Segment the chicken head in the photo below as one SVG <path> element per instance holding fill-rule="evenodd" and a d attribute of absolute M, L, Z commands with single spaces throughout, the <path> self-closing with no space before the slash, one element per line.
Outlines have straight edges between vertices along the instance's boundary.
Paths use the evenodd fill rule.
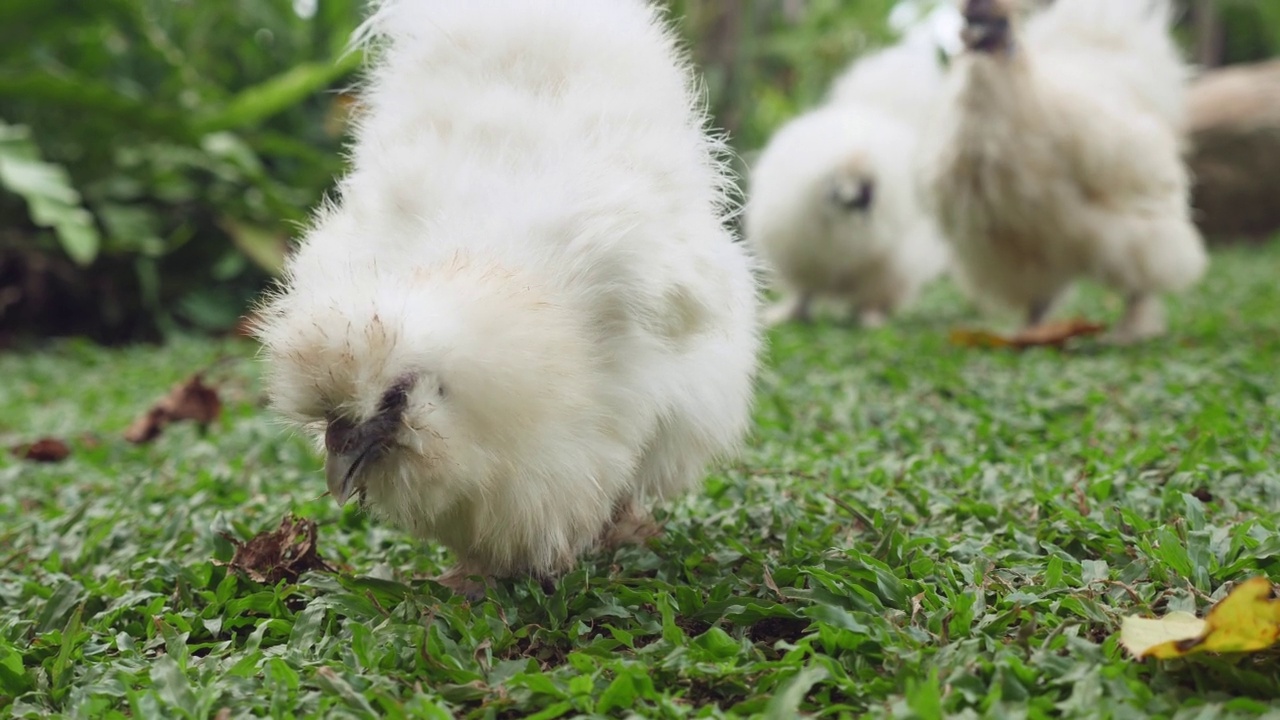
<path fill-rule="evenodd" d="M 966 0 L 963 9 L 965 25 L 961 35 L 966 47 L 969 51 L 995 54 L 1008 52 L 1013 47 L 1013 37 L 1011 25 L 1014 7 L 1012 0 Z"/>

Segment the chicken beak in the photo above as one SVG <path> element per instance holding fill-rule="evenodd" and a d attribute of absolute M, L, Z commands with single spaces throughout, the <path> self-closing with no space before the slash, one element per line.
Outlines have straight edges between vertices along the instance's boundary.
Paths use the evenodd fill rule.
<path fill-rule="evenodd" d="M 962 32 L 962 38 L 967 48 L 978 51 L 991 52 L 1004 48 L 1007 44 L 1007 36 L 1008 30 L 1007 21 L 999 20 L 985 20 L 969 23 Z"/>
<path fill-rule="evenodd" d="M 1011 50 L 1010 0 L 966 0 L 962 14 L 966 24 L 962 32 L 962 39 L 968 50 L 989 53 Z"/>
<path fill-rule="evenodd" d="M 325 470 L 328 490 L 339 506 L 344 506 L 351 493 L 352 470 L 356 459 L 356 455 L 329 453 L 325 459 Z"/>
<path fill-rule="evenodd" d="M 344 506 L 358 486 L 357 481 L 362 466 L 372 453 L 374 447 L 358 448 L 351 452 L 345 453 L 330 452 L 325 457 L 325 471 L 328 490 L 339 506 Z"/>

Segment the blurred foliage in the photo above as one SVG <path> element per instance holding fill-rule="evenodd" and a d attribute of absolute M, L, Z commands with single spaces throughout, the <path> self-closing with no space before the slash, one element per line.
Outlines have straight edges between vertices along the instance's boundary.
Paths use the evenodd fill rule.
<path fill-rule="evenodd" d="M 1220 0 L 1223 26 L 1222 30 L 1225 40 L 1222 45 L 1222 60 L 1226 63 L 1248 62 L 1280 55 L 1280 0 Z"/>
<path fill-rule="evenodd" d="M 351 82 L 362 58 L 344 48 L 364 12 L 364 0 L 247 0 L 229 3 L 170 0 L 5 0 L 0 5 L 0 339 L 22 332 L 87 334 L 105 340 L 136 339 L 182 328 L 216 331 L 230 328 L 282 261 L 289 239 L 341 171 L 346 98 L 340 90 Z M 832 77 L 852 58 L 893 38 L 888 19 L 896 0 L 666 0 L 704 71 L 711 112 L 743 152 L 759 148 L 778 123 L 819 101 Z M 1221 0 L 1229 60 L 1273 55 L 1280 47 L 1280 3 L 1273 0 Z"/>
<path fill-rule="evenodd" d="M 729 132 L 739 150 L 759 149 L 773 129 L 800 110 L 818 103 L 832 78 L 855 57 L 893 40 L 887 19 L 897 0 L 667 0 L 673 17 L 681 18 L 685 36 L 704 75 L 712 113 L 719 126 Z"/>
<path fill-rule="evenodd" d="M 288 234 L 342 170 L 340 104 L 334 92 L 360 64 L 359 54 L 344 54 L 346 40 L 364 13 L 361 0 L 270 1 L 219 3 L 180 0 L 5 0 L 0 6 L 0 196 L 0 320 L 6 327 L 37 326 L 44 331 L 87 333 L 103 338 L 134 337 L 180 326 L 227 328 L 282 260 Z"/>

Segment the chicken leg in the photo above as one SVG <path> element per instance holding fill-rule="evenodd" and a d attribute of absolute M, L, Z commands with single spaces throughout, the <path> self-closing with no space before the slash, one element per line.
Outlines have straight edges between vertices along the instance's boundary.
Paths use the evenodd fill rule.
<path fill-rule="evenodd" d="M 599 545 L 609 551 L 628 544 L 641 545 L 650 538 L 661 535 L 661 528 L 653 519 L 650 513 L 634 499 L 628 499 L 618 504 L 609 525 L 604 528 L 599 540 Z"/>
<path fill-rule="evenodd" d="M 811 318 L 810 314 L 811 296 L 805 293 L 798 293 L 787 297 L 769 309 L 765 314 L 763 319 L 766 325 L 773 326 L 788 322 L 795 322 L 808 323 Z"/>
<path fill-rule="evenodd" d="M 436 578 L 436 582 L 472 602 L 477 602 L 483 599 L 487 588 L 492 582 L 492 578 L 479 571 L 475 566 L 464 562 L 460 562 Z"/>
<path fill-rule="evenodd" d="M 1124 312 L 1121 319 L 1108 338 L 1113 344 L 1131 344 L 1154 338 L 1163 335 L 1167 328 L 1163 302 L 1158 296 L 1148 293 L 1135 293 L 1127 296 Z"/>

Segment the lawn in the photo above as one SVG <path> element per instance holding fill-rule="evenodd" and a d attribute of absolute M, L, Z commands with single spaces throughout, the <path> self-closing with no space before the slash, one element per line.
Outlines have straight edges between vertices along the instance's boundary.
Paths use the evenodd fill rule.
<path fill-rule="evenodd" d="M 504 582 L 482 603 L 469 604 L 428 580 L 449 561 L 445 553 L 324 498 L 320 461 L 307 442 L 284 432 L 264 410 L 251 343 L 183 339 L 168 346 L 105 350 L 78 341 L 0 355 L 0 446 L 54 436 L 70 443 L 71 457 L 49 465 L 0 457 L 0 715 L 84 717 L 604 717 L 835 716 L 912 717 L 1252 717 L 1280 710 L 1280 668 L 1274 655 L 1133 662 L 1117 644 L 1122 617 L 1181 609 L 1202 613 L 1235 583 L 1257 574 L 1280 576 L 1280 428 L 1280 247 L 1221 251 L 1206 283 L 1171 305 L 1172 335 L 1136 349 L 1084 343 L 1069 352 L 962 349 L 948 345 L 947 330 L 979 321 L 948 285 L 939 286 L 901 323 L 871 332 L 824 324 L 775 331 L 759 397 L 756 430 L 742 459 L 714 470 L 701 493 L 666 508 L 665 535 L 646 547 L 590 558 L 548 593 L 531 581 Z M 236 541 L 276 527 L 289 512 L 318 522 L 318 551 L 339 572 L 308 572 L 292 583 L 262 584 L 226 567 Z M 225 412 L 205 433 L 190 423 L 175 424 L 150 445 L 124 442 L 123 429 L 175 383 L 221 359 L 206 378 L 220 390 Z M 1114 318 L 1115 299 L 1085 290 L 1068 311 Z"/>

